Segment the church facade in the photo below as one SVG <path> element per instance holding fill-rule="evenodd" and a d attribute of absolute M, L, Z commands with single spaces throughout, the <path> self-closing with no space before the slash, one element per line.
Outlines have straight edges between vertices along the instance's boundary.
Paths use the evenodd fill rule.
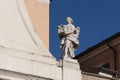
<path fill-rule="evenodd" d="M 67 61 L 69 62 L 64 61 L 64 67 L 61 63 L 61 61 L 56 61 L 56 60 L 51 54 L 49 51 L 49 2 L 50 4 L 49 0 L 1 0 L 0 3 L 0 80 L 79 80 L 81 76 L 81 73 L 79 69 L 79 65 L 75 62 L 73 62 Z"/>
<path fill-rule="evenodd" d="M 58 61 L 53 57 L 49 51 L 49 7 L 50 1 L 48 0 L 0 0 L 0 80 L 118 80 L 119 76 L 118 71 L 117 72 L 118 68 L 117 66 L 116 69 L 112 62 L 114 61 L 112 53 L 109 54 L 111 55 L 107 55 L 105 56 L 109 56 L 111 61 L 109 62 L 110 66 L 110 72 L 112 68 L 114 70 L 113 72 L 115 77 L 99 75 L 97 71 L 92 71 L 94 70 L 90 68 L 92 67 L 96 68 L 99 64 L 94 63 L 93 56 L 88 55 L 90 54 L 94 55 L 97 54 L 95 49 L 89 53 L 87 50 L 88 54 L 84 53 L 81 54 L 77 56 L 73 59 L 66 61 Z M 117 48 L 119 51 L 119 45 L 118 45 L 120 36 L 116 38 L 113 38 L 113 43 Z M 101 52 L 103 48 L 100 47 L 97 51 Z M 104 49 L 108 49 L 108 47 L 107 47 L 103 45 Z M 102 63 L 102 61 L 98 59 L 99 61 L 97 62 Z M 91 60 L 87 59 L 89 58 L 93 59 Z M 107 52 L 111 51 L 113 50 L 107 50 L 109 51 Z M 91 53 L 91 52 L 95 52 L 96 53 Z M 96 57 L 100 57 L 102 56 L 98 56 Z M 93 62 L 93 64 L 89 63 Z M 111 74 L 111 73 L 112 72 L 108 73 Z"/>

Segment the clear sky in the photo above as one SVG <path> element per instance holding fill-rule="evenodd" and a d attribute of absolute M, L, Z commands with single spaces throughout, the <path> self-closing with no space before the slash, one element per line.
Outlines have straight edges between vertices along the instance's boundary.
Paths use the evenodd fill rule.
<path fill-rule="evenodd" d="M 81 30 L 79 37 L 80 44 L 79 47 L 75 53 L 76 55 L 85 50 L 89 47 L 91 47 L 96 44 L 118 32 L 120 32 L 120 0 L 52 0 L 52 1 L 50 4 L 50 50 L 53 55 L 54 56 L 58 59 L 59 59 L 61 51 L 59 45 L 60 47 L 60 42 L 57 31 L 57 26 L 61 24 L 66 24 L 66 17 L 69 16 L 73 18 L 74 22 L 73 24 L 76 26 L 80 26 Z"/>

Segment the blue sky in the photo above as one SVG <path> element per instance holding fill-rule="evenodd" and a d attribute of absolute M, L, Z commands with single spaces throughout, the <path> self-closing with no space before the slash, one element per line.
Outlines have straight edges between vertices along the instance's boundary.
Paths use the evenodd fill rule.
<path fill-rule="evenodd" d="M 73 24 L 77 27 L 78 26 L 80 26 L 81 30 L 79 37 L 80 44 L 79 47 L 75 53 L 76 55 L 85 50 L 89 47 L 90 47 L 98 43 L 114 34 L 118 32 L 120 32 L 120 0 L 52 0 L 52 2 L 50 4 L 50 51 L 53 55 L 54 56 L 58 59 L 59 59 L 61 51 L 59 46 L 60 44 L 60 42 L 57 31 L 57 26 L 61 24 L 66 24 L 66 17 L 70 16 L 71 17 L 73 18 L 74 22 Z"/>

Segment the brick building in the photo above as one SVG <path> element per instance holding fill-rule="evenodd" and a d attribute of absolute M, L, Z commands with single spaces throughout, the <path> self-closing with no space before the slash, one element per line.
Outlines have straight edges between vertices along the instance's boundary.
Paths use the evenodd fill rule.
<path fill-rule="evenodd" d="M 83 73 L 91 73 L 88 75 L 92 74 L 96 74 L 94 76 L 96 75 L 97 76 L 112 78 L 120 78 L 120 72 L 119 74 L 120 70 L 120 32 L 116 34 L 103 41 L 92 47 L 81 53 L 74 58 L 78 59 L 78 61 L 80 65 L 80 69 L 81 69 Z M 103 80 L 105 79 L 101 79 L 99 80 Z M 90 76 L 89 78 L 91 78 Z M 85 80 L 87 80 L 86 78 Z M 91 80 L 93 80 L 92 78 Z"/>

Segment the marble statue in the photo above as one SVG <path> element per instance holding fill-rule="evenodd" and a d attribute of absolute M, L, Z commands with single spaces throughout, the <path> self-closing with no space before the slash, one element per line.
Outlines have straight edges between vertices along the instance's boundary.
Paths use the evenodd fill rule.
<path fill-rule="evenodd" d="M 74 56 L 74 52 L 78 47 L 79 43 L 78 38 L 80 30 L 80 27 L 74 28 L 76 27 L 72 24 L 73 22 L 73 21 L 71 17 L 67 17 L 66 22 L 67 20 L 67 24 L 65 25 L 59 25 L 58 28 L 58 35 L 61 41 L 60 47 L 62 50 L 62 57 L 61 55 L 62 59 L 68 59 L 69 58 L 70 59 L 74 57 L 75 55 Z"/>

